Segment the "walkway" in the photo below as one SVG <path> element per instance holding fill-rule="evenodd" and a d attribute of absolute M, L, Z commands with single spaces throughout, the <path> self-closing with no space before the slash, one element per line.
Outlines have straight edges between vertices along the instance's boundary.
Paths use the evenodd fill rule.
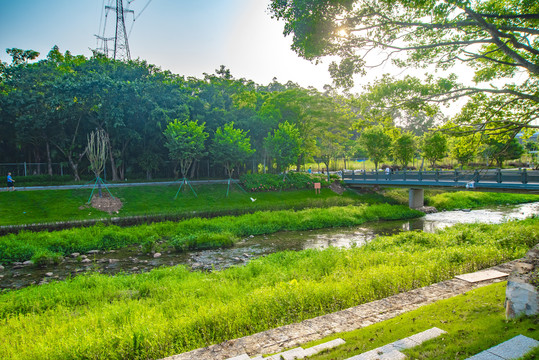
<path fill-rule="evenodd" d="M 499 278 L 477 282 L 471 282 L 457 278 L 449 280 L 418 289 L 413 290 L 330 314 L 325 315 L 244 337 L 169 357 L 163 360 L 222 360 L 246 354 L 252 357 L 262 354 L 273 354 L 315 340 L 319 340 L 332 334 L 354 330 L 395 317 L 436 301 L 449 298 L 486 285 L 505 280 L 505 278 Z M 490 268 L 507 274 L 509 274 L 517 260 Z"/>
<path fill-rule="evenodd" d="M 88 189 L 92 189 L 94 186 L 93 182 L 82 185 L 61 185 L 41 186 L 37 186 L 19 187 L 16 183 L 15 191 L 24 191 L 47 190 L 59 190 Z M 133 183 L 128 182 L 122 183 L 106 183 L 107 187 L 113 188 L 122 187 L 154 186 L 181 185 L 181 180 L 176 181 L 151 182 Z M 221 180 L 188 180 L 192 185 L 209 184 L 227 184 L 229 179 L 223 179 Z M 232 179 L 232 182 L 236 183 L 239 180 Z M 2 190 L 6 190 L 6 188 L 2 188 Z"/>

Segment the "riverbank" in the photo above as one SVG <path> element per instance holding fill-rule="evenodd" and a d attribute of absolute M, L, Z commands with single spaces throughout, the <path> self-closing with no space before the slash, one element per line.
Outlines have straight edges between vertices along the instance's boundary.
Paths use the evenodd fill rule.
<path fill-rule="evenodd" d="M 137 275 L 120 275 L 112 277 L 96 274 L 0 294 L 0 336 L 7 344 L 0 349 L 0 358 L 29 359 L 39 352 L 43 357 L 77 359 L 88 358 L 127 359 L 164 357 L 251 334 L 332 312 L 452 278 L 455 274 L 471 272 L 520 257 L 539 240 L 539 220 L 531 219 L 499 225 L 460 225 L 435 234 L 409 232 L 389 237 L 380 237 L 364 246 L 348 249 L 307 250 L 296 252 L 280 252 L 250 262 L 245 266 L 207 273 L 191 272 L 182 266 L 159 269 Z"/>

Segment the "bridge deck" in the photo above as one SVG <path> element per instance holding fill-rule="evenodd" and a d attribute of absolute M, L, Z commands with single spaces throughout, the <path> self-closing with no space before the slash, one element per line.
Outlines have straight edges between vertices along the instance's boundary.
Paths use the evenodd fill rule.
<path fill-rule="evenodd" d="M 449 190 L 455 190 L 474 189 L 482 191 L 517 192 L 539 192 L 539 171 L 515 170 L 501 170 L 497 169 L 493 170 L 462 171 L 399 171 L 386 174 L 384 172 L 342 171 L 342 178 L 345 183 L 352 186 L 378 186 L 397 187 L 420 188 L 445 188 Z"/>

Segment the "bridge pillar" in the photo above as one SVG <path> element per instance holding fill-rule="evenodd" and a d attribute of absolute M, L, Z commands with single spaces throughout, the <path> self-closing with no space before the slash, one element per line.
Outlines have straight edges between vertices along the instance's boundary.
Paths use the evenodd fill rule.
<path fill-rule="evenodd" d="M 409 192 L 409 207 L 413 209 L 417 209 L 423 207 L 424 205 L 424 190 L 422 189 L 410 189 Z"/>

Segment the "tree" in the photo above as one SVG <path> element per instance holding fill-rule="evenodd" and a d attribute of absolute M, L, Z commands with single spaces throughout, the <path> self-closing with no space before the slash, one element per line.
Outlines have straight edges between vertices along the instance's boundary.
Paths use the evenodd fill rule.
<path fill-rule="evenodd" d="M 524 153 L 524 147 L 520 144 L 518 140 L 514 138 L 509 141 L 501 140 L 495 138 L 491 138 L 486 141 L 486 148 L 484 152 L 487 156 L 492 157 L 496 162 L 498 168 L 501 168 L 505 160 L 516 159 L 520 158 Z"/>
<path fill-rule="evenodd" d="M 416 151 L 416 144 L 415 137 L 412 133 L 407 131 L 402 131 L 404 132 L 400 132 L 394 140 L 392 146 L 392 154 L 394 159 L 405 169 L 410 161 L 412 160 Z"/>
<path fill-rule="evenodd" d="M 409 102 L 416 105 L 422 101 L 442 102 L 461 97 L 471 97 L 470 106 L 478 106 L 481 111 L 470 111 L 460 120 L 477 125 L 471 130 L 496 132 L 503 131 L 516 132 L 523 128 L 537 128 L 533 121 L 538 118 L 539 100 L 539 2 L 527 0 L 484 0 L 474 1 L 448 0 L 314 0 L 273 0 L 270 6 L 274 17 L 285 21 L 284 35 L 293 35 L 292 48 L 302 57 L 311 60 L 333 55 L 341 58 L 340 63 L 330 63 L 329 71 L 339 86 L 352 87 L 354 74 L 365 74 L 367 69 L 389 62 L 401 67 L 431 67 L 442 70 L 447 70 L 458 64 L 469 68 L 474 74 L 473 85 L 461 85 L 453 75 L 437 78 L 430 76 L 423 82 L 409 77 L 399 88 L 400 97 L 396 97 L 394 103 Z M 497 81 L 486 86 L 480 84 L 492 81 Z"/>
<path fill-rule="evenodd" d="M 439 131 L 431 131 L 424 134 L 422 138 L 421 149 L 423 157 L 429 161 L 431 165 L 431 169 L 435 167 L 436 162 L 444 158 L 448 151 L 448 144 L 446 135 Z"/>
<path fill-rule="evenodd" d="M 208 136 L 208 133 L 204 131 L 205 125 L 204 123 L 198 125 L 197 121 L 180 121 L 176 119 L 172 122 L 168 124 L 164 132 L 166 139 L 165 145 L 169 151 L 169 155 L 172 160 L 178 161 L 183 180 L 187 178 L 187 173 L 194 160 L 205 155 L 204 151 L 205 147 L 204 143 Z"/>
<path fill-rule="evenodd" d="M 449 142 L 450 153 L 453 158 L 456 159 L 461 166 L 462 167 L 468 164 L 474 157 L 477 151 L 478 143 L 479 143 L 477 135 L 472 134 L 472 135 L 451 138 Z"/>
<path fill-rule="evenodd" d="M 87 140 L 88 140 L 86 154 L 87 154 L 91 169 L 95 176 L 96 182 L 98 185 L 98 191 L 99 197 L 102 197 L 102 191 L 101 187 L 102 183 L 100 176 L 104 169 L 106 161 L 107 149 L 106 145 L 107 143 L 107 136 L 103 130 L 99 130 L 92 132 L 88 135 Z"/>
<path fill-rule="evenodd" d="M 222 164 L 225 168 L 227 174 L 230 180 L 234 172 L 241 163 L 246 161 L 249 156 L 255 152 L 251 148 L 250 139 L 243 130 L 234 128 L 234 123 L 232 122 L 218 128 L 215 133 L 211 149 L 211 154 L 215 163 Z"/>
<path fill-rule="evenodd" d="M 295 163 L 300 153 L 302 143 L 300 133 L 296 126 L 285 121 L 284 123 L 279 124 L 278 128 L 274 131 L 273 135 L 268 134 L 268 135 L 265 139 L 265 144 L 269 154 L 275 161 L 277 166 L 277 170 L 279 173 L 286 170 L 291 165 Z"/>
<path fill-rule="evenodd" d="M 370 159 L 374 162 L 376 171 L 378 169 L 378 164 L 386 159 L 390 155 L 391 151 L 391 137 L 385 133 L 384 129 L 381 125 L 377 125 L 366 129 L 362 131 L 359 141 L 360 145 L 367 153 Z"/>

